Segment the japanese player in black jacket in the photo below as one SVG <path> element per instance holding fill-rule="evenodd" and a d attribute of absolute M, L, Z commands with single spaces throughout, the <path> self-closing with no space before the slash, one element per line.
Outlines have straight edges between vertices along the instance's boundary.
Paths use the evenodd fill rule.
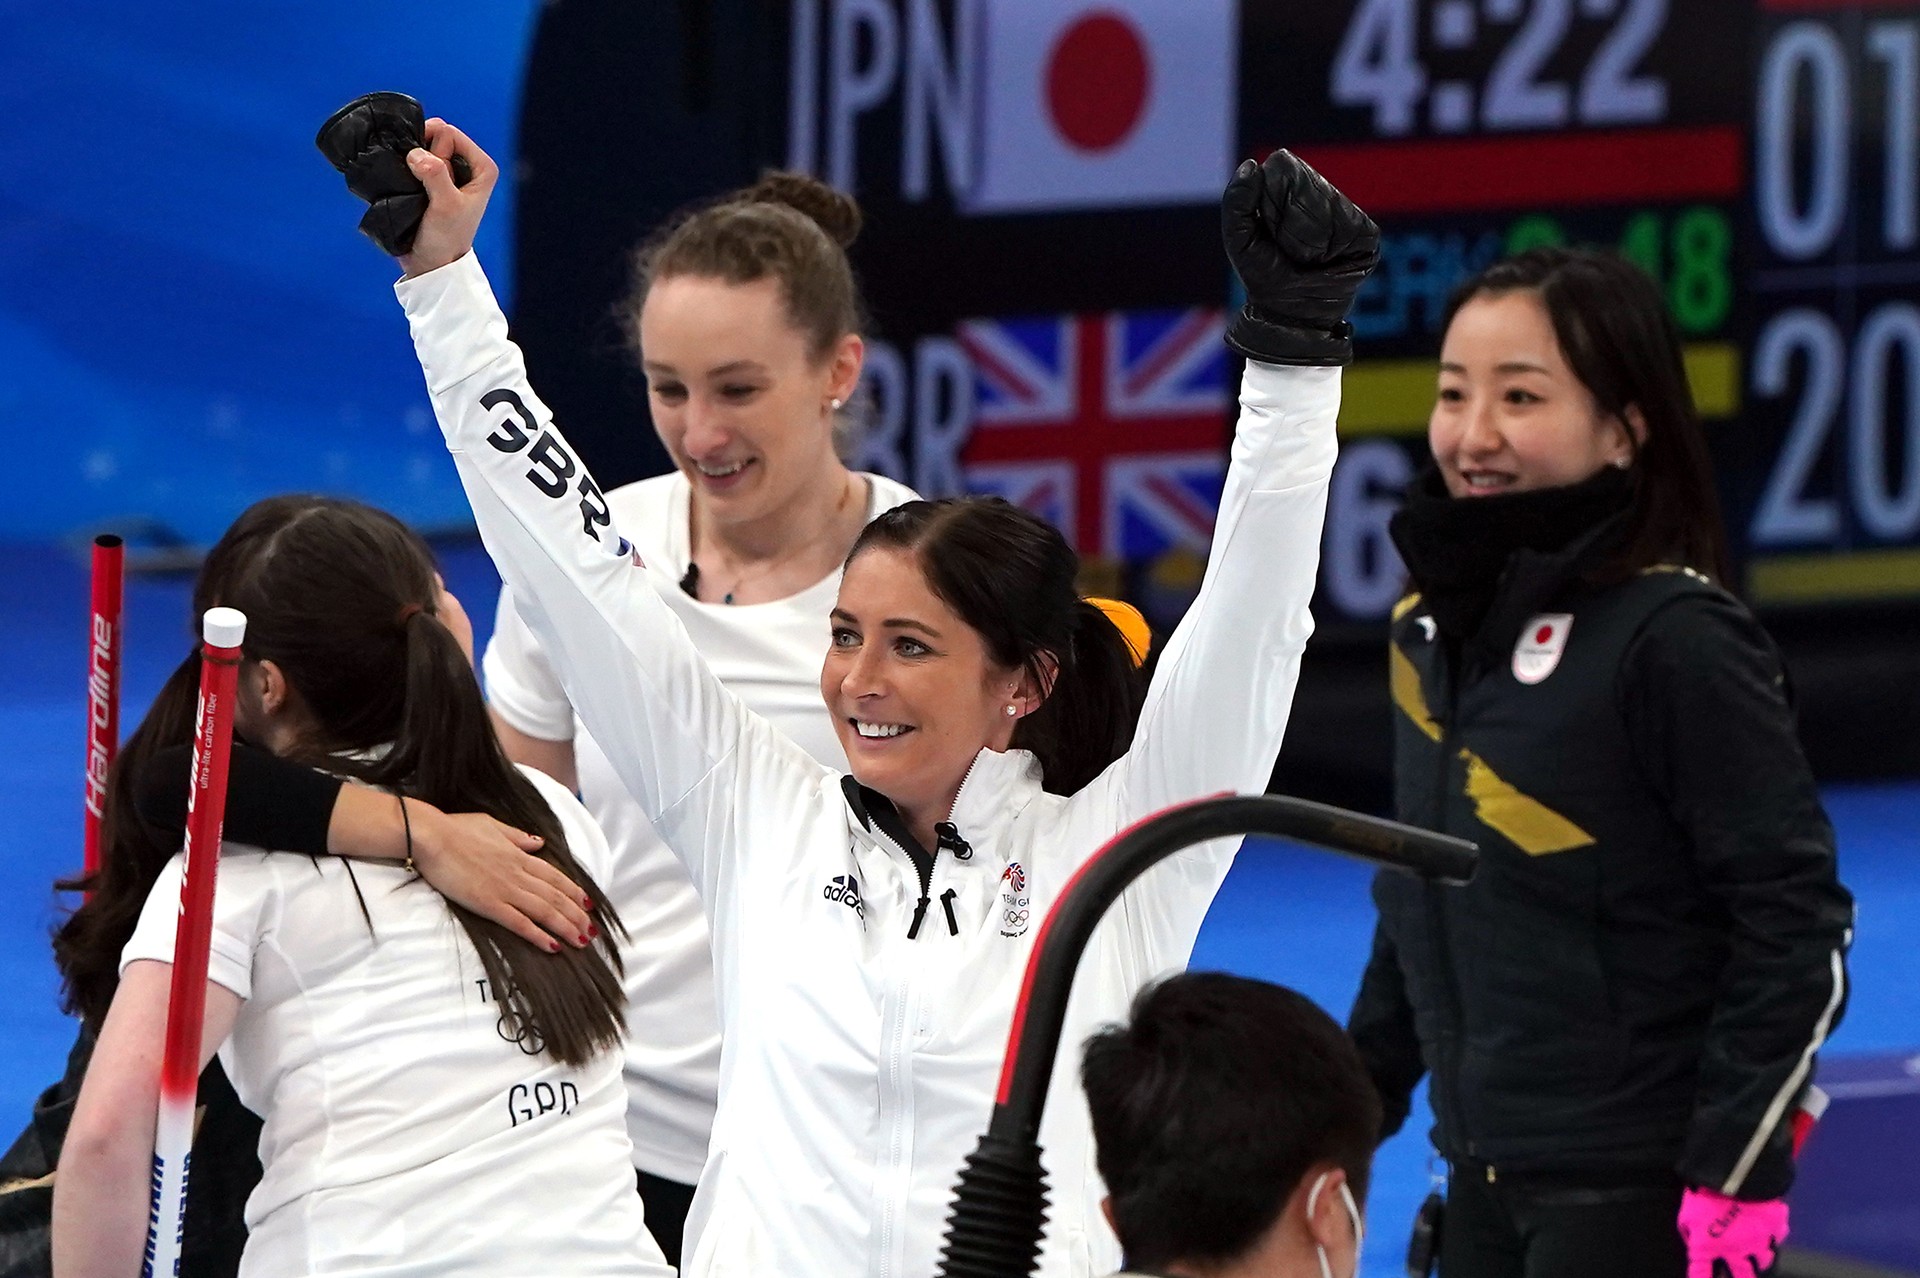
<path fill-rule="evenodd" d="M 1724 552 L 1706 451 L 1671 322 L 1651 281 L 1619 258 L 1540 249 L 1496 265 L 1462 288 L 1449 315 L 1429 436 L 1435 463 L 1391 526 L 1416 590 L 1395 609 L 1390 657 L 1396 717 L 1395 794 L 1400 819 L 1479 841 L 1482 863 L 1469 886 L 1444 889 L 1384 875 L 1375 884 L 1379 928 L 1350 1026 L 1384 1100 L 1388 1133 L 1403 1123 L 1415 1083 L 1431 1071 L 1437 1143 L 1452 1169 L 1439 1272 L 1459 1278 L 1704 1275 L 1713 1261 L 1767 1263 L 1786 1230 L 1792 1120 L 1819 1048 L 1843 1012 L 1852 899 L 1837 880 L 1833 835 L 1795 735 L 1779 656 L 1753 617 L 1720 586 Z"/>

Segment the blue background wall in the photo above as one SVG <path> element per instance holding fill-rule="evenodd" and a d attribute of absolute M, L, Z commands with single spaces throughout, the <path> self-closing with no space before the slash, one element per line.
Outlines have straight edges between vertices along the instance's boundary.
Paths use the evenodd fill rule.
<path fill-rule="evenodd" d="M 6 6 L 0 59 L 0 381 L 0 411 L 16 448 L 0 484 L 0 541 L 40 540 L 112 524 L 143 539 L 128 515 L 150 515 L 167 534 L 206 544 L 255 496 L 317 485 L 362 496 L 427 527 L 466 527 L 470 521 L 426 408 L 422 383 L 388 287 L 398 271 L 354 229 L 362 207 L 312 144 L 318 125 L 345 100 L 375 89 L 403 89 L 481 138 L 510 147 L 533 4 L 520 0 L 384 4 L 303 0 L 263 5 L 219 1 L 203 5 L 91 3 Z M 497 283 L 509 288 L 510 193 L 503 193 L 484 228 L 481 247 Z"/>

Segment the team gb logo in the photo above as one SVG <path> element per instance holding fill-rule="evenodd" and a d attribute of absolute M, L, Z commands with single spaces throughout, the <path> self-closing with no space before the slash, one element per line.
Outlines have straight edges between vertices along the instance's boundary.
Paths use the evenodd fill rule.
<path fill-rule="evenodd" d="M 1005 937 L 1014 938 L 1024 935 L 1030 927 L 1030 898 L 1026 893 L 1027 882 L 1023 867 L 1018 861 L 1009 863 L 1002 877 L 1002 890 L 1003 918 L 1000 934 Z"/>

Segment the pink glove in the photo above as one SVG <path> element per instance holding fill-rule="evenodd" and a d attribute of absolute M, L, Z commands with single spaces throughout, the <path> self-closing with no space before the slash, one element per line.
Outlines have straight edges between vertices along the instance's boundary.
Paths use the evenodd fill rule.
<path fill-rule="evenodd" d="M 1689 1265 L 1686 1278 L 1715 1278 L 1714 1261 L 1724 1262 L 1733 1278 L 1755 1278 L 1774 1264 L 1777 1246 L 1788 1236 L 1788 1208 L 1785 1201 L 1741 1202 L 1707 1189 L 1689 1188 L 1684 1192 L 1677 1222 L 1678 1230 L 1687 1247 Z"/>

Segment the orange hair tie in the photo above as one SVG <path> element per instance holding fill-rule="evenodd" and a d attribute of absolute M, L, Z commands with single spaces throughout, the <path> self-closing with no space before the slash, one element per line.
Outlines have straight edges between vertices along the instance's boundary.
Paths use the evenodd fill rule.
<path fill-rule="evenodd" d="M 1120 633 L 1127 646 L 1134 665 L 1138 667 L 1144 664 L 1152 644 L 1152 634 L 1147 622 L 1137 608 L 1126 602 L 1109 598 L 1088 596 L 1085 601 L 1099 609 Z"/>

